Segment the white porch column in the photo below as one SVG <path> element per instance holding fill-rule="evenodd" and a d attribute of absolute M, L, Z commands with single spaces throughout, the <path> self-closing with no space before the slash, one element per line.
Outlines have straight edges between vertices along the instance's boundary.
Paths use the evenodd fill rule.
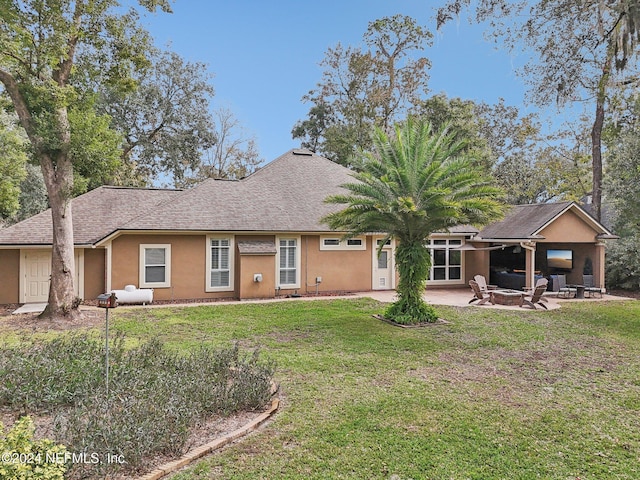
<path fill-rule="evenodd" d="M 595 286 L 601 288 L 605 288 L 605 244 L 602 242 L 600 242 L 595 244 L 596 252 L 595 257 L 593 262 L 593 266 L 594 282 Z"/>
<path fill-rule="evenodd" d="M 533 242 L 529 242 L 527 243 L 521 242 L 521 246 L 525 249 L 525 253 L 526 287 L 529 288 L 533 288 L 535 284 L 535 262 L 536 244 Z"/>

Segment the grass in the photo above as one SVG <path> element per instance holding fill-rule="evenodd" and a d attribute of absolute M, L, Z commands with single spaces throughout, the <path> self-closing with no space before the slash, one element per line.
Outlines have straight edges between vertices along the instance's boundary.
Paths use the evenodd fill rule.
<path fill-rule="evenodd" d="M 378 478 L 383 479 L 635 479 L 640 478 L 640 302 L 565 303 L 561 309 L 547 312 L 510 311 L 487 308 L 438 307 L 439 315 L 452 323 L 416 329 L 400 329 L 371 318 L 385 308 L 373 300 L 361 299 L 156 309 L 118 309 L 113 312 L 113 328 L 135 343 L 157 337 L 175 351 L 188 351 L 200 345 L 227 347 L 236 340 L 244 348 L 260 348 L 261 356 L 277 363 L 276 378 L 281 386 L 282 407 L 272 422 L 252 435 L 173 476 L 174 480 L 218 479 Z"/>
<path fill-rule="evenodd" d="M 177 474 L 175 480 L 214 478 L 252 479 L 289 478 L 578 479 L 640 479 L 640 302 L 574 303 L 552 312 L 499 311 L 488 308 L 439 308 L 440 315 L 453 323 L 417 329 L 398 329 L 370 317 L 384 307 L 367 299 L 145 310 L 117 311 L 115 328 L 141 340 L 156 334 L 178 351 L 203 344 L 224 345 L 235 340 L 248 347 L 260 347 L 264 357 L 275 360 L 283 399 L 282 409 L 265 429 Z"/>

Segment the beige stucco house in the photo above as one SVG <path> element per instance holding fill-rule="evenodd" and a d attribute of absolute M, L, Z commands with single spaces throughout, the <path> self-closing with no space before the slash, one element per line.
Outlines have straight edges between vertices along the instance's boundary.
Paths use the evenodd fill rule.
<path fill-rule="evenodd" d="M 394 241 L 385 244 L 379 257 L 376 249 L 384 236 L 374 233 L 346 240 L 320 221 L 323 216 L 341 207 L 323 202 L 328 195 L 343 191 L 340 185 L 353 181 L 350 170 L 305 150 L 291 150 L 255 173 L 239 181 L 208 180 L 190 190 L 142 189 L 103 186 L 74 199 L 72 206 L 76 252 L 76 290 L 81 299 L 94 299 L 101 293 L 129 285 L 154 289 L 155 300 L 223 298 L 268 298 L 283 295 L 394 289 L 397 281 L 394 265 Z M 459 227 L 428 239 L 432 251 L 431 286 L 464 287 L 475 274 L 494 275 L 499 269 L 512 270 L 529 286 L 537 273 L 549 275 L 547 250 L 571 251 L 571 268 L 564 268 L 570 281 L 579 282 L 586 257 L 591 259 L 598 287 L 604 285 L 604 239 L 613 235 L 573 202 L 558 204 L 515 207 L 505 219 L 480 231 L 472 227 Z M 51 219 L 48 211 L 0 231 L 0 304 L 46 302 L 49 285 L 51 238 Z"/>

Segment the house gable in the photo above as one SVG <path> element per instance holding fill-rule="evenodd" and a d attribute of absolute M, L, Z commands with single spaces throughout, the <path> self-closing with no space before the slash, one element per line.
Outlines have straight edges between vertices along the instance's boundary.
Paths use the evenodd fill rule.
<path fill-rule="evenodd" d="M 610 232 L 574 202 L 562 202 L 554 204 L 538 204 L 514 206 L 503 220 L 489 225 L 482 230 L 476 239 L 480 241 L 555 241 L 578 242 L 595 242 L 598 235 L 605 235 L 612 236 Z M 548 234 L 552 236 L 553 240 L 547 238 Z"/>
<path fill-rule="evenodd" d="M 592 243 L 597 241 L 597 235 L 603 232 L 595 228 L 591 222 L 587 223 L 584 219 L 577 214 L 574 209 L 569 209 L 542 228 L 537 233 L 545 238 L 538 240 L 542 243 L 559 242 L 586 243 Z"/>

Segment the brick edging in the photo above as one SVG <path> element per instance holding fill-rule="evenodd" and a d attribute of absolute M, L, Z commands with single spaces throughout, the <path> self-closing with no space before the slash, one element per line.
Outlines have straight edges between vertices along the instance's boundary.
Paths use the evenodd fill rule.
<path fill-rule="evenodd" d="M 265 422 L 278 410 L 280 402 L 279 398 L 273 398 L 269 409 L 240 428 L 206 444 L 196 448 L 190 451 L 178 459 L 157 467 L 152 471 L 138 478 L 138 480 L 158 480 L 188 465 L 198 459 L 246 435 L 257 428 Z"/>

